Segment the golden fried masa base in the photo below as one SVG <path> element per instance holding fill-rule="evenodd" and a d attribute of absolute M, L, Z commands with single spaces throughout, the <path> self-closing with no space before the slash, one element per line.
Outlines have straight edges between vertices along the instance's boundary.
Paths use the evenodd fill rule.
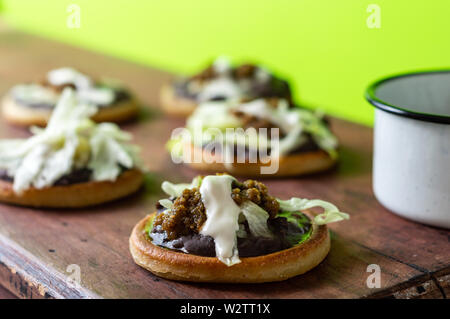
<path fill-rule="evenodd" d="M 36 207 L 59 208 L 76 208 L 96 205 L 124 197 L 138 190 L 141 186 L 143 182 L 143 172 L 137 168 L 124 171 L 115 181 L 103 181 L 99 182 L 93 181 L 73 184 L 65 186 L 53 186 L 41 189 L 31 188 L 26 190 L 21 194 L 16 194 L 13 190 L 13 185 L 11 182 L 0 180 L 0 202 L 24 206 Z"/>
<path fill-rule="evenodd" d="M 204 257 L 166 249 L 152 244 L 145 230 L 146 225 L 155 214 L 154 213 L 141 220 L 134 228 L 129 241 L 131 254 L 135 262 L 140 266 L 161 277 L 174 280 L 198 282 L 233 283 L 258 283 L 280 281 L 305 273 L 318 265 L 328 254 L 330 247 L 330 237 L 326 225 L 318 226 L 314 224 L 311 236 L 307 241 L 288 249 L 262 256 L 241 258 L 241 263 L 229 267 L 214 257 Z M 306 213 L 312 220 L 312 214 Z"/>
<path fill-rule="evenodd" d="M 50 118 L 52 113 L 52 109 L 38 108 L 34 108 L 17 102 L 7 95 L 2 102 L 2 112 L 5 119 L 10 123 L 22 126 L 30 126 L 34 125 L 39 126 L 46 126 L 48 121 Z M 137 101 L 132 97 L 131 99 L 113 104 L 111 106 L 99 108 L 97 113 L 91 118 L 96 122 L 109 122 L 120 123 L 128 121 L 136 117 L 138 113 L 139 109 Z"/>
<path fill-rule="evenodd" d="M 160 95 L 160 102 L 163 109 L 168 115 L 179 117 L 187 117 L 193 113 L 196 108 L 198 104 L 194 101 L 190 99 L 181 97 L 176 95 L 172 85 L 166 84 L 161 88 Z"/>
<path fill-rule="evenodd" d="M 336 163 L 336 159 L 331 157 L 328 153 L 322 150 L 306 152 L 279 157 L 278 170 L 274 172 L 266 171 L 263 175 L 261 169 L 265 166 L 267 170 L 272 164 L 272 162 L 264 163 L 260 161 L 253 163 L 248 162 L 242 163 L 235 162 L 229 164 L 225 163 L 221 163 L 220 154 L 211 154 L 207 151 L 197 147 L 191 144 L 183 146 L 190 149 L 192 160 L 185 164 L 196 170 L 207 172 L 227 172 L 234 176 L 257 177 L 262 176 L 266 178 L 275 177 L 300 176 L 319 172 L 327 170 L 333 167 Z M 193 155 L 195 151 L 202 152 L 201 161 L 195 162 Z M 275 162 L 272 166 L 276 167 Z"/>

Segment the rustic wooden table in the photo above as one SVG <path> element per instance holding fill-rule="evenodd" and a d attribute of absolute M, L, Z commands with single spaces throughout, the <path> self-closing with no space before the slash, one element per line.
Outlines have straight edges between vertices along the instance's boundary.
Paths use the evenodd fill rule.
<path fill-rule="evenodd" d="M 0 287 L 0 299 L 17 299 L 17 297 L 15 296 L 9 291 L 5 288 L 1 286 Z"/>
<path fill-rule="evenodd" d="M 342 298 L 395 297 L 444 298 L 450 295 L 450 231 L 426 226 L 405 220 L 390 213 L 375 200 L 371 187 L 372 129 L 337 119 L 332 119 L 332 125 L 342 144 L 340 163 L 336 169 L 327 173 L 300 178 L 276 179 L 266 181 L 274 195 L 284 198 L 295 196 L 324 199 L 338 204 L 341 209 L 351 214 L 351 220 L 332 225 L 332 250 L 324 262 L 307 274 L 279 283 L 251 285 L 199 284 L 174 282 L 158 278 L 134 264 L 128 250 L 128 237 L 134 224 L 153 210 L 156 202 L 162 194 L 159 188 L 163 179 L 178 182 L 190 180 L 197 173 L 187 168 L 172 164 L 164 146 L 173 128 L 181 126 L 183 121 L 165 117 L 158 109 L 158 88 L 172 77 L 169 73 L 13 31 L 2 31 L 0 35 L 0 95 L 14 84 L 39 78 L 52 67 L 73 66 L 94 74 L 120 78 L 136 92 L 145 105 L 138 122 L 124 125 L 135 137 L 135 142 L 142 146 L 146 164 L 152 173 L 147 177 L 145 189 L 139 193 L 123 200 L 96 208 L 79 210 L 42 210 L 0 205 L 0 284 L 17 296 L 23 298 L 88 298 L 93 297 L 116 298 Z M 370 288 L 365 284 L 369 274 L 367 266 L 375 263 L 381 267 L 381 288 Z M 0 119 L 0 137 L 28 137 L 26 130 L 8 125 Z M 71 285 L 66 279 L 73 274 L 73 267 L 80 269 L 81 287 Z"/>

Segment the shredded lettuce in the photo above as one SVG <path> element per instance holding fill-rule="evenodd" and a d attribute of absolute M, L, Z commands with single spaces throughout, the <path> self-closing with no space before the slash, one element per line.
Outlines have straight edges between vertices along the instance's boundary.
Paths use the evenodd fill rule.
<path fill-rule="evenodd" d="M 89 118 L 98 111 L 94 105 L 81 103 L 72 89 L 66 88 L 62 93 L 60 98 L 45 129 L 35 128 L 31 130 L 34 135 L 28 139 L 0 140 L 0 169 L 5 169 L 8 175 L 14 178 L 13 188 L 16 193 L 20 193 L 31 187 L 42 188 L 50 186 L 61 177 L 69 173 L 74 169 L 86 167 L 93 171 L 92 177 L 93 181 L 115 180 L 120 173 L 123 167 L 128 168 L 140 166 L 139 151 L 137 147 L 128 144 L 131 138 L 129 134 L 120 130 L 117 125 L 109 123 L 96 124 Z"/>
<path fill-rule="evenodd" d="M 321 200 L 315 199 L 313 200 L 297 198 L 292 198 L 289 200 L 283 200 L 277 199 L 280 205 L 280 209 L 283 211 L 300 211 L 308 209 L 315 207 L 322 207 L 324 210 L 324 212 L 314 217 L 314 222 L 318 225 L 322 225 L 330 223 L 344 220 L 349 219 L 349 215 L 347 213 L 341 212 L 339 210 L 336 206 L 328 202 Z"/>
<path fill-rule="evenodd" d="M 133 157 L 127 149 L 123 147 L 120 141 L 125 141 L 130 138 L 127 133 L 121 132 L 118 127 L 110 123 L 105 123 L 105 125 L 100 125 L 96 127 L 90 140 L 90 146 L 92 150 L 91 160 L 87 167 L 93 170 L 94 175 L 93 176 L 94 180 L 114 180 L 120 173 L 122 167 L 129 168 L 133 167 L 134 163 Z"/>
<path fill-rule="evenodd" d="M 150 237 L 150 234 L 153 229 L 153 225 L 155 217 L 154 214 L 148 221 L 145 226 L 144 229 L 145 229 L 145 233 L 147 233 Z"/>
<path fill-rule="evenodd" d="M 236 232 L 236 236 L 239 238 L 245 238 L 247 237 L 247 233 L 245 229 L 245 227 L 240 221 L 238 225 L 239 227 L 239 228 Z M 243 216 L 242 214 L 239 216 Z"/>
<path fill-rule="evenodd" d="M 297 126 L 291 131 L 282 139 L 280 141 L 278 145 L 275 145 L 275 147 L 272 151 L 272 154 L 277 154 L 274 152 L 278 152 L 279 155 L 284 155 L 288 153 L 292 150 L 304 143 L 306 139 L 304 135 L 302 133 L 302 128 L 301 126 Z"/>
<path fill-rule="evenodd" d="M 282 217 L 286 218 L 288 222 L 293 224 L 297 226 L 300 230 L 304 230 L 307 226 L 311 224 L 311 222 L 308 217 L 306 217 L 303 213 L 296 211 L 297 212 L 283 211 L 279 213 L 278 212 L 277 217 Z M 312 232 L 312 227 L 309 227 L 309 231 L 305 232 L 302 231 L 298 232 L 288 232 L 286 235 L 286 239 L 292 246 L 297 245 L 307 240 L 310 236 Z"/>
<path fill-rule="evenodd" d="M 247 221 L 249 226 L 250 232 L 253 236 L 259 237 L 265 237 L 269 238 L 274 237 L 272 233 L 269 229 L 267 225 L 267 221 L 270 215 L 262 208 L 256 204 L 248 200 L 243 202 L 240 206 L 241 212 L 245 217 Z"/>
<path fill-rule="evenodd" d="M 190 184 L 185 183 L 175 184 L 171 183 L 167 181 L 164 181 L 161 186 L 162 190 L 167 194 L 172 197 L 177 197 L 181 196 L 184 190 L 187 189 L 197 188 L 200 187 L 202 180 L 202 176 L 198 176 L 194 178 Z"/>
<path fill-rule="evenodd" d="M 178 136 L 173 137 L 165 144 L 166 148 L 170 153 L 173 157 L 178 158 L 182 158 L 183 154 L 183 148 L 184 142 L 183 144 L 183 139 L 182 135 L 178 135 Z"/>
<path fill-rule="evenodd" d="M 79 143 L 77 138 L 75 134 L 68 134 L 64 144 L 59 150 L 55 150 L 49 153 L 46 158 L 43 158 L 43 164 L 38 174 L 34 180 L 34 186 L 39 189 L 44 187 L 57 181 L 61 177 L 68 172 L 70 172 L 73 165 L 74 157 L 76 151 Z"/>
<path fill-rule="evenodd" d="M 324 124 L 323 119 L 323 115 L 320 111 L 314 112 L 310 110 L 300 109 L 295 110 L 300 114 L 300 116 L 304 130 L 310 134 L 313 138 L 320 148 L 328 152 L 332 158 L 337 158 L 337 151 L 336 151 L 338 144 L 337 138 L 332 134 L 328 127 Z"/>
<path fill-rule="evenodd" d="M 29 188 L 32 182 L 36 177 L 39 173 L 44 164 L 45 156 L 50 150 L 47 145 L 40 144 L 35 147 L 27 153 L 24 157 L 20 166 L 17 170 L 14 177 L 14 183 L 13 187 L 14 191 L 19 192 L 25 189 Z"/>
<path fill-rule="evenodd" d="M 33 84 L 22 84 L 14 86 L 11 90 L 11 95 L 20 100 L 29 103 L 39 103 L 53 105 L 57 103 L 59 94 L 53 90 L 49 90 L 48 88 L 41 85 L 31 83 Z"/>
<path fill-rule="evenodd" d="M 74 69 L 66 67 L 55 69 L 48 72 L 47 77 L 48 81 L 54 85 L 73 84 L 76 88 L 75 94 L 80 101 L 97 105 L 99 107 L 107 106 L 113 102 L 115 95 L 114 90 L 108 87 L 96 85 L 91 78 Z"/>
<path fill-rule="evenodd" d="M 189 133 L 173 137 L 167 144 L 170 151 L 176 150 L 176 156 L 182 157 L 183 148 L 179 146 L 186 142 L 193 143 L 194 145 L 203 146 L 209 143 L 219 142 L 225 146 L 244 145 L 253 149 L 272 147 L 275 149 L 273 154 L 284 155 L 306 142 L 305 133 L 310 134 L 319 147 L 329 153 L 333 158 L 337 157 L 337 140 L 324 122 L 322 113 L 300 108 L 289 108 L 286 100 L 280 100 L 277 107 L 272 107 L 263 99 L 254 100 L 250 102 L 244 103 L 232 99 L 227 101 L 206 102 L 199 105 L 194 113 L 188 118 L 186 127 Z M 252 135 L 237 131 L 233 134 L 224 134 L 229 129 L 238 129 L 243 127 L 242 119 L 236 116 L 233 111 L 237 111 L 269 121 L 279 127 L 286 135 L 279 140 L 279 145 L 272 145 L 271 140 L 261 134 Z"/>
<path fill-rule="evenodd" d="M 160 201 L 159 199 L 159 204 L 165 208 L 167 209 L 171 209 L 173 206 L 173 202 L 171 200 L 167 199 L 161 199 Z"/>
<path fill-rule="evenodd" d="M 216 101 L 214 102 L 205 102 L 199 105 L 191 116 L 187 119 L 186 126 L 189 129 L 193 131 L 197 129 L 201 129 L 201 131 L 207 130 L 209 128 L 217 128 L 224 131 L 228 128 L 234 128 L 241 127 L 241 121 L 234 116 L 230 112 L 230 102 L 224 101 Z"/>

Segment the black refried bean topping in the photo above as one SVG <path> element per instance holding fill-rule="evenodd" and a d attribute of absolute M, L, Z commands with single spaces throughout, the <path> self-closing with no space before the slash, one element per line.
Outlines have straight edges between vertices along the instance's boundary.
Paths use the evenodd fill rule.
<path fill-rule="evenodd" d="M 53 186 L 65 186 L 74 184 L 87 182 L 90 181 L 91 176 L 92 172 L 90 169 L 86 168 L 81 168 L 83 169 L 78 169 L 73 171 L 68 174 L 64 175 L 54 182 Z M 14 178 L 8 175 L 6 170 L 4 170 L 0 169 L 0 180 L 6 181 L 11 183 L 14 182 Z"/>

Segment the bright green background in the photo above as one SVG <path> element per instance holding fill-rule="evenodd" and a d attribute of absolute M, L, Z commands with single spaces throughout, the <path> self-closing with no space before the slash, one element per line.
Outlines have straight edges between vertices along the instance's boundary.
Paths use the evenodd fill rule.
<path fill-rule="evenodd" d="M 193 72 L 217 55 L 224 54 L 240 61 L 246 58 L 260 62 L 292 80 L 297 98 L 301 102 L 320 107 L 332 114 L 367 124 L 372 124 L 373 109 L 364 101 L 363 93 L 368 83 L 384 75 L 411 70 L 448 67 L 450 63 L 450 0 L 318 0 L 228 0 L 224 1 L 206 0 L 71 0 L 3 0 L 3 14 L 10 23 L 22 29 L 113 55 L 182 73 Z M 66 28 L 67 7 L 71 2 L 81 6 L 81 29 Z M 381 8 L 381 29 L 369 29 L 365 23 L 369 14 L 366 10 L 370 3 L 377 3 Z"/>

